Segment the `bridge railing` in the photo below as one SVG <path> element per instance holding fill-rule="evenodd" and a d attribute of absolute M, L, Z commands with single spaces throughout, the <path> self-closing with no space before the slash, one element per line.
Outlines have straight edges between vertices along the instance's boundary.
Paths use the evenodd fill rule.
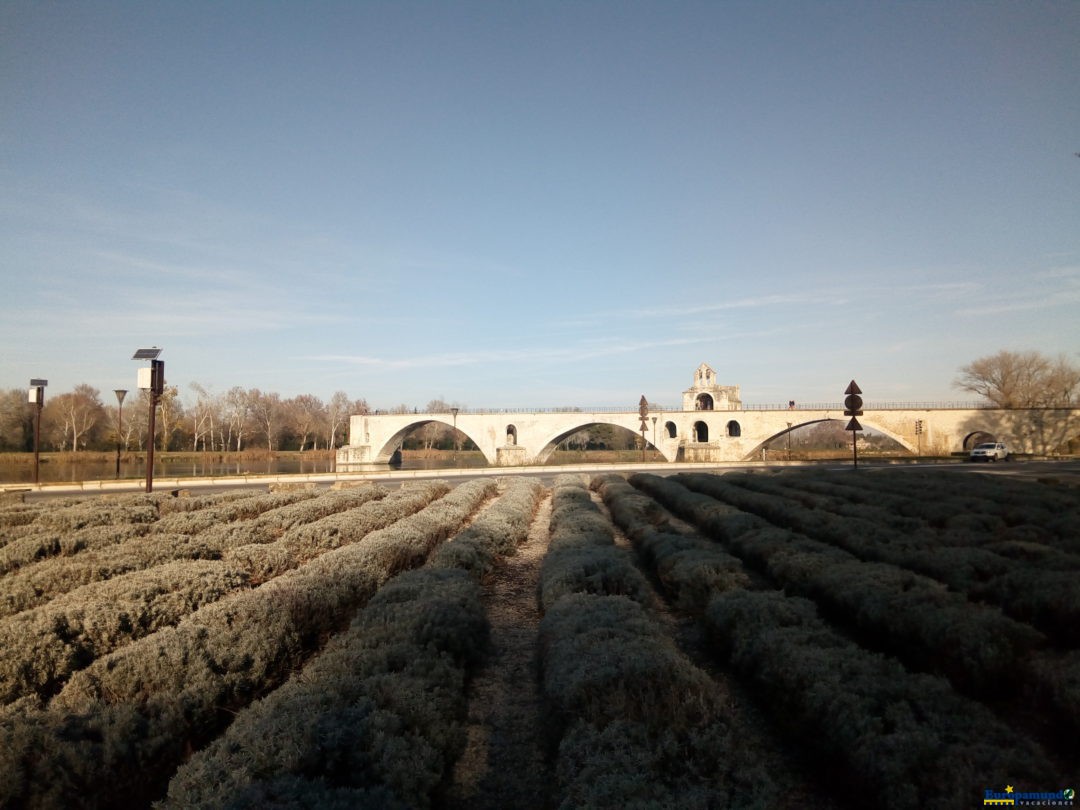
<path fill-rule="evenodd" d="M 458 415 L 539 414 L 588 413 L 637 413 L 637 406 L 589 406 L 585 407 L 565 407 L 477 408 L 459 408 Z M 898 410 L 958 410 L 991 409 L 996 406 L 986 401 L 868 401 L 862 406 L 865 411 Z M 843 411 L 844 407 L 841 401 L 829 402 L 796 402 L 793 406 L 788 403 L 743 403 L 738 409 L 718 409 L 714 412 L 761 411 Z M 649 415 L 658 415 L 664 412 L 672 413 L 682 412 L 682 408 L 669 408 L 656 403 L 649 403 Z M 411 414 L 449 416 L 450 411 L 427 412 L 414 409 Z M 372 415 L 396 415 L 390 410 L 375 410 Z"/>
<path fill-rule="evenodd" d="M 980 401 L 917 401 L 913 402 L 891 401 L 871 401 L 864 402 L 863 410 L 967 410 L 993 408 L 991 403 Z M 760 411 L 773 410 L 835 410 L 844 411 L 844 406 L 841 401 L 833 402 L 796 402 L 794 407 L 787 403 L 779 404 L 743 404 L 742 410 Z"/>

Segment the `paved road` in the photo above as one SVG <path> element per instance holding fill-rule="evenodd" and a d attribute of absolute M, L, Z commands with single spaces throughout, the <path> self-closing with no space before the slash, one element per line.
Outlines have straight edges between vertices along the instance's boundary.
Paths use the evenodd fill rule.
<path fill-rule="evenodd" d="M 413 470 L 388 470 L 378 472 L 287 475 L 249 475 L 206 478 L 155 478 L 154 491 L 243 488 L 309 484 L 326 487 L 338 482 L 369 481 L 387 484 L 438 478 L 456 481 L 493 476 L 523 475 L 536 476 L 549 485 L 559 475 L 566 473 L 591 474 L 610 472 L 626 473 L 641 471 L 664 475 L 687 471 L 707 471 L 807 469 L 851 470 L 854 474 L 885 469 L 909 471 L 939 470 L 953 474 L 984 474 L 1053 479 L 1080 484 L 1080 459 L 1058 460 L 1022 460 L 996 463 L 926 462 L 891 462 L 875 460 L 861 460 L 857 471 L 851 464 L 839 461 L 821 462 L 733 463 L 715 464 L 648 463 L 591 464 L 534 467 Z M 107 480 L 54 484 L 0 486 L 0 491 L 21 492 L 29 499 L 78 494 L 100 494 L 144 491 L 145 482 L 141 480 Z"/>

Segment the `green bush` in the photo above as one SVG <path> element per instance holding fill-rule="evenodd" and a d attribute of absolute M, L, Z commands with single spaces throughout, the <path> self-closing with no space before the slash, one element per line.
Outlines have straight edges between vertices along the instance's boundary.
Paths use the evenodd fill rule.
<path fill-rule="evenodd" d="M 888 808 L 952 808 L 969 806 L 980 786 L 1017 781 L 1033 784 L 1058 784 L 1059 776 L 1051 771 L 1045 752 L 1015 729 L 1003 724 L 980 704 L 957 696 L 941 679 L 909 673 L 893 660 L 858 647 L 820 621 L 812 602 L 774 592 L 729 591 L 710 600 L 706 616 L 715 640 L 739 672 L 756 683 L 773 716 L 826 761 L 841 763 L 865 804 Z"/>
<path fill-rule="evenodd" d="M 544 692 L 559 717 L 576 718 L 601 726 L 618 719 L 641 723 L 653 728 L 682 728 L 722 717 L 715 686 L 707 675 L 690 663 L 640 603 L 621 596 L 601 596 L 583 593 L 564 596 L 549 609 L 540 625 L 540 646 Z"/>
<path fill-rule="evenodd" d="M 163 516 L 155 525 L 155 530 L 167 533 L 196 534 L 205 531 L 223 523 L 251 519 L 265 512 L 313 498 L 318 494 L 315 490 L 289 490 L 259 494 L 228 501 L 192 511 L 178 511 Z"/>
<path fill-rule="evenodd" d="M 365 485 L 339 490 L 327 490 L 315 497 L 269 510 L 249 519 L 223 523 L 206 530 L 205 535 L 225 549 L 251 544 L 268 543 L 278 540 L 287 530 L 362 506 L 367 502 L 385 497 L 388 491 L 377 485 Z"/>
<path fill-rule="evenodd" d="M 134 523 L 103 526 L 92 526 L 73 531 L 51 530 L 38 531 L 10 541 L 0 549 L 0 574 L 7 573 L 21 567 L 55 556 L 71 556 L 83 551 L 102 548 L 148 534 L 150 530 L 149 524 Z"/>
<path fill-rule="evenodd" d="M 542 567 L 539 590 L 541 609 L 546 612 L 560 599 L 569 594 L 582 593 L 613 596 L 621 595 L 646 604 L 652 599 L 648 584 L 625 552 L 612 546 L 606 547 L 592 546 L 583 548 L 565 547 L 561 550 L 552 550 L 546 555 Z"/>
<path fill-rule="evenodd" d="M 36 522 L 37 526 L 70 532 L 92 526 L 98 526 L 140 523 L 150 524 L 158 520 L 159 515 L 156 507 L 149 504 L 126 505 L 92 500 L 88 500 L 67 507 L 55 509 L 43 509 Z"/>
<path fill-rule="evenodd" d="M 183 766 L 170 782 L 167 807 L 226 807 L 232 797 L 273 795 L 283 780 L 295 791 L 295 801 L 312 802 L 311 786 L 319 784 L 322 789 L 360 791 L 360 800 L 385 799 L 388 806 L 425 807 L 463 746 L 465 667 L 478 656 L 488 632 L 477 585 L 464 571 L 424 569 L 406 573 L 388 582 L 357 616 L 348 631 L 340 635 L 296 677 L 243 712 L 223 735 Z"/>
<path fill-rule="evenodd" d="M 73 672 L 119 647 L 175 623 L 201 606 L 216 600 L 247 583 L 245 575 L 221 562 L 194 561 L 172 563 L 85 586 L 38 608 L 20 613 L 0 622 L 0 644 L 6 652 L 0 660 L 0 702 L 6 703 L 27 695 L 46 697 L 58 690 Z"/>
<path fill-rule="evenodd" d="M 436 481 L 400 489 L 380 499 L 372 499 L 344 512 L 336 512 L 313 522 L 296 525 L 275 541 L 267 543 L 256 540 L 249 544 L 227 548 L 223 556 L 227 560 L 243 567 L 249 572 L 254 582 L 266 581 L 329 550 L 358 541 L 374 531 L 382 529 L 407 516 L 414 514 L 448 492 L 450 487 L 444 482 Z"/>
<path fill-rule="evenodd" d="M 573 593 L 590 593 L 602 595 L 624 595 L 643 602 L 651 600 L 649 585 L 627 552 L 614 546 L 614 527 L 593 501 L 591 495 L 580 479 L 574 478 L 568 481 L 563 477 L 564 484 L 555 486 L 552 500 L 551 537 L 548 551 L 542 565 L 538 593 L 542 610 L 546 610 L 565 595 Z"/>
<path fill-rule="evenodd" d="M 885 563 L 914 571 L 942 582 L 962 594 L 997 605 L 1008 615 L 1022 622 L 1032 622 L 1036 628 L 1059 642 L 1075 644 L 1080 637 L 1080 624 L 1076 620 L 1080 612 L 1080 578 L 1039 569 L 980 547 L 939 546 L 930 531 L 916 535 L 895 531 L 882 524 L 804 507 L 794 501 L 737 486 L 709 474 L 674 475 L 669 486 L 680 483 L 707 496 L 721 498 L 742 509 L 747 509 L 777 525 L 836 546 L 865 561 Z M 1015 582 L 1024 582 L 1020 599 Z"/>
<path fill-rule="evenodd" d="M 459 568 L 468 571 L 481 580 L 489 577 L 499 556 L 514 554 L 518 546 L 525 541 L 541 498 L 546 490 L 537 478 L 512 478 L 506 485 L 506 490 L 496 502 L 449 542 L 439 546 L 433 554 L 431 562 L 432 567 Z"/>
<path fill-rule="evenodd" d="M 67 803 L 101 807 L 138 804 L 164 791 L 166 781 L 190 747 L 198 747 L 218 734 L 232 714 L 271 690 L 299 668 L 326 635 L 332 633 L 388 579 L 402 570 L 393 566 L 419 564 L 448 531 L 446 520 L 460 525 L 490 492 L 490 483 L 464 484 L 444 499 L 359 542 L 337 548 L 254 589 L 233 594 L 197 610 L 174 627 L 163 629 L 97 660 L 73 676 L 44 712 L 31 712 L 0 728 L 0 748 L 18 752 L 48 751 L 48 757 L 17 753 L 0 764 L 0 804 L 40 804 L 45 796 L 67 796 Z M 441 514 L 442 526 L 431 523 L 432 513 Z"/>
<path fill-rule="evenodd" d="M 1030 674 L 1027 681 L 1031 703 L 1046 710 L 1054 726 L 1062 730 L 1067 746 L 1075 755 L 1080 733 L 1080 649 L 1066 652 L 1048 651 L 1034 657 L 1029 664 Z"/>
<path fill-rule="evenodd" d="M 198 536 L 154 534 L 138 535 L 113 544 L 107 544 L 69 556 L 53 557 L 15 571 L 0 579 L 0 617 L 10 616 L 22 611 L 41 606 L 78 588 L 136 571 L 143 570 L 172 561 L 188 559 L 217 559 L 220 555 L 219 550 Z M 113 531 L 119 527 L 105 527 L 102 531 Z"/>
<path fill-rule="evenodd" d="M 749 581 L 738 559 L 724 552 L 713 543 L 696 534 L 686 533 L 676 526 L 664 509 L 654 500 L 640 493 L 618 475 L 594 479 L 592 486 L 600 492 L 615 521 L 631 540 L 646 566 L 652 569 L 677 606 L 688 611 L 702 612 L 712 592 L 747 586 Z"/>
<path fill-rule="evenodd" d="M 759 762 L 741 754 L 742 750 L 723 723 L 706 723 L 688 729 L 653 728 L 640 723 L 618 720 L 601 727 L 579 720 L 570 725 L 559 744 L 556 775 L 562 791 L 561 808 L 612 808 L 710 810 L 728 807 L 743 810 L 765 810 L 776 806 L 777 799 Z"/>
<path fill-rule="evenodd" d="M 551 549 L 557 550 L 567 547 L 582 547 L 591 545 L 610 546 L 614 538 L 613 527 L 592 501 L 590 494 L 580 479 L 560 476 L 553 490 L 551 518 L 549 524 Z"/>

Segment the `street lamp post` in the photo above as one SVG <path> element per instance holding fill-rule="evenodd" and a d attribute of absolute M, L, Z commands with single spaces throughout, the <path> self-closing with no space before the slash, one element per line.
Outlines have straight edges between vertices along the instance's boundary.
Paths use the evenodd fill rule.
<path fill-rule="evenodd" d="M 140 368 L 138 374 L 138 388 L 149 391 L 149 412 L 147 442 L 146 492 L 152 492 L 153 480 L 153 466 L 156 409 L 164 390 L 164 361 L 156 359 L 162 350 L 156 347 L 137 350 L 132 359 L 141 360 L 150 360 L 151 364 L 149 368 Z"/>
<path fill-rule="evenodd" d="M 787 461 L 791 462 L 791 433 L 792 423 L 787 421 L 787 434 L 786 438 L 787 448 Z"/>
<path fill-rule="evenodd" d="M 34 484 L 39 483 L 39 470 L 40 458 L 39 454 L 40 440 L 40 425 L 41 415 L 44 403 L 44 389 L 49 382 L 44 379 L 32 378 L 30 382 L 28 401 L 35 406 L 34 431 Z"/>
<path fill-rule="evenodd" d="M 127 392 L 127 389 L 113 389 L 117 398 L 118 404 L 117 444 L 116 455 L 116 466 L 115 477 L 119 480 L 120 474 L 121 444 L 122 438 L 122 405 Z"/>

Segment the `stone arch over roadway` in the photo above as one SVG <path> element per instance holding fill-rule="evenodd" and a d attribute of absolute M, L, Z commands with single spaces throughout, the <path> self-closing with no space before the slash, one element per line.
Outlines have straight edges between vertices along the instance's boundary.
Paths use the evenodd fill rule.
<path fill-rule="evenodd" d="M 988 431 L 979 429 L 971 432 L 964 436 L 962 442 L 962 450 L 969 451 L 978 444 L 986 442 L 997 442 L 996 435 Z"/>
<path fill-rule="evenodd" d="M 763 447 L 776 439 L 805 426 L 832 421 L 844 422 L 846 424 L 849 417 L 831 417 L 823 419 L 814 419 L 798 423 L 792 423 L 791 428 L 786 427 L 770 436 L 756 445 L 752 451 L 745 457 L 748 461 L 759 458 Z M 903 437 L 874 423 L 859 417 L 862 427 L 872 429 L 876 432 L 886 436 L 911 452 L 916 452 L 916 447 Z"/>

